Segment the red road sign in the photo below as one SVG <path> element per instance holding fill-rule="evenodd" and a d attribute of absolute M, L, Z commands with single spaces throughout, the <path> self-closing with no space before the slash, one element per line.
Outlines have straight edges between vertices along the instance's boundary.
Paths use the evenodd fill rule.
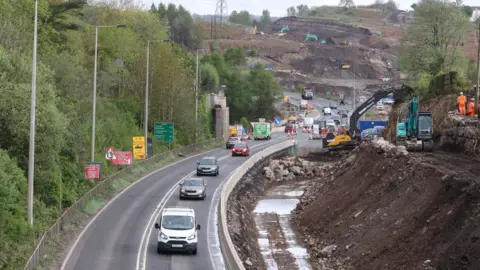
<path fill-rule="evenodd" d="M 85 169 L 85 178 L 88 179 L 99 179 L 100 177 L 100 171 L 101 165 L 99 164 L 88 164 Z"/>
<path fill-rule="evenodd" d="M 131 165 L 132 163 L 132 152 L 128 152 L 126 151 L 124 152 L 114 152 L 114 156 L 116 156 L 111 160 L 112 164 L 117 165 Z"/>

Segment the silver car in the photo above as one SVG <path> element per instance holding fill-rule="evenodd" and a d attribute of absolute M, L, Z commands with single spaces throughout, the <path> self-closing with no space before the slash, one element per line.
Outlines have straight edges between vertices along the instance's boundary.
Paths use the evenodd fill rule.
<path fill-rule="evenodd" d="M 187 198 L 194 198 L 198 199 L 199 198 L 203 200 L 205 199 L 206 195 L 206 185 L 203 179 L 201 178 L 187 178 L 182 181 L 179 185 L 180 186 L 179 197 L 180 199 Z"/>

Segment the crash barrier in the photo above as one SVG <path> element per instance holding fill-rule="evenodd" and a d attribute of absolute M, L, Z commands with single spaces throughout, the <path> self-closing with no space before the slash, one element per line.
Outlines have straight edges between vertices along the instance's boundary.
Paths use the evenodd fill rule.
<path fill-rule="evenodd" d="M 232 175 L 225 182 L 222 188 L 219 205 L 219 221 L 218 225 L 220 245 L 226 269 L 231 270 L 246 270 L 236 250 L 228 230 L 227 221 L 227 205 L 229 197 L 235 187 L 243 176 L 259 161 L 272 154 L 286 149 L 293 146 L 292 141 L 291 140 L 287 140 L 265 149 L 257 153 L 247 160 L 242 166 L 238 167 Z"/>
<path fill-rule="evenodd" d="M 224 138 L 218 138 L 191 145 L 184 146 L 152 157 L 150 158 L 131 165 L 101 181 L 66 210 L 63 213 L 53 226 L 50 227 L 36 242 L 36 248 L 25 265 L 25 270 L 31 270 L 39 268 L 46 250 L 51 249 L 56 237 L 63 231 L 64 227 L 70 223 L 75 216 L 75 213 L 83 211 L 84 207 L 91 199 L 100 197 L 104 191 L 108 189 L 114 181 L 126 176 L 132 172 L 138 165 L 147 165 L 156 163 L 162 160 L 166 160 L 172 157 L 177 157 L 179 154 L 186 155 L 197 153 L 202 151 L 208 146 L 212 146 L 224 142 Z"/>

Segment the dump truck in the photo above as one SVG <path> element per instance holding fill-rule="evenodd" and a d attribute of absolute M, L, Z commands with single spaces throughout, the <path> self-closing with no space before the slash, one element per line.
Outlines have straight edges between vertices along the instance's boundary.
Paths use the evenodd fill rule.
<path fill-rule="evenodd" d="M 254 140 L 266 139 L 269 140 L 271 139 L 271 123 L 265 122 L 256 122 L 258 123 L 253 123 L 253 134 Z"/>

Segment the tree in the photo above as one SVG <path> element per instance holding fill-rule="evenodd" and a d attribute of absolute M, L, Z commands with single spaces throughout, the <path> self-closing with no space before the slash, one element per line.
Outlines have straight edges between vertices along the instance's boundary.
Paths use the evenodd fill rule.
<path fill-rule="evenodd" d="M 292 6 L 288 8 L 287 11 L 287 16 L 296 16 L 296 10 L 294 6 Z"/>
<path fill-rule="evenodd" d="M 233 11 L 229 17 L 229 21 L 232 23 L 240 24 L 242 25 L 251 26 L 252 24 L 252 17 L 248 11 L 244 10 L 237 13 L 237 11 Z"/>
<path fill-rule="evenodd" d="M 432 77 L 442 72 L 446 72 L 459 69 L 464 69 L 466 64 L 464 60 L 464 55 L 458 48 L 468 35 L 469 29 L 469 19 L 462 10 L 458 9 L 455 4 L 445 0 L 423 0 L 417 4 L 414 10 L 414 17 L 415 23 L 408 30 L 408 32 L 403 39 L 403 44 L 405 48 L 405 54 L 400 59 L 402 70 L 408 74 L 411 81 L 415 86 L 415 80 L 421 78 Z"/>
<path fill-rule="evenodd" d="M 225 61 L 227 65 L 232 66 L 241 66 L 246 64 L 245 53 L 243 48 L 239 47 L 234 47 L 236 48 L 229 48 L 225 51 L 224 56 Z"/>
<path fill-rule="evenodd" d="M 297 15 L 301 17 L 305 17 L 309 15 L 310 10 L 308 6 L 301 4 L 303 5 L 298 5 L 297 8 Z"/>
<path fill-rule="evenodd" d="M 465 13 L 468 18 L 471 18 L 473 14 L 473 10 L 472 7 L 468 6 L 463 6 L 459 7 L 461 8 L 464 13 Z"/>
<path fill-rule="evenodd" d="M 262 15 L 259 22 L 258 26 L 260 30 L 266 30 L 266 28 L 270 26 L 272 22 L 272 20 L 270 16 L 270 12 L 267 10 L 263 10 L 262 13 Z"/>
<path fill-rule="evenodd" d="M 355 6 L 355 4 L 353 0 L 340 0 L 339 5 L 341 7 L 345 9 L 345 10 L 351 8 Z"/>

